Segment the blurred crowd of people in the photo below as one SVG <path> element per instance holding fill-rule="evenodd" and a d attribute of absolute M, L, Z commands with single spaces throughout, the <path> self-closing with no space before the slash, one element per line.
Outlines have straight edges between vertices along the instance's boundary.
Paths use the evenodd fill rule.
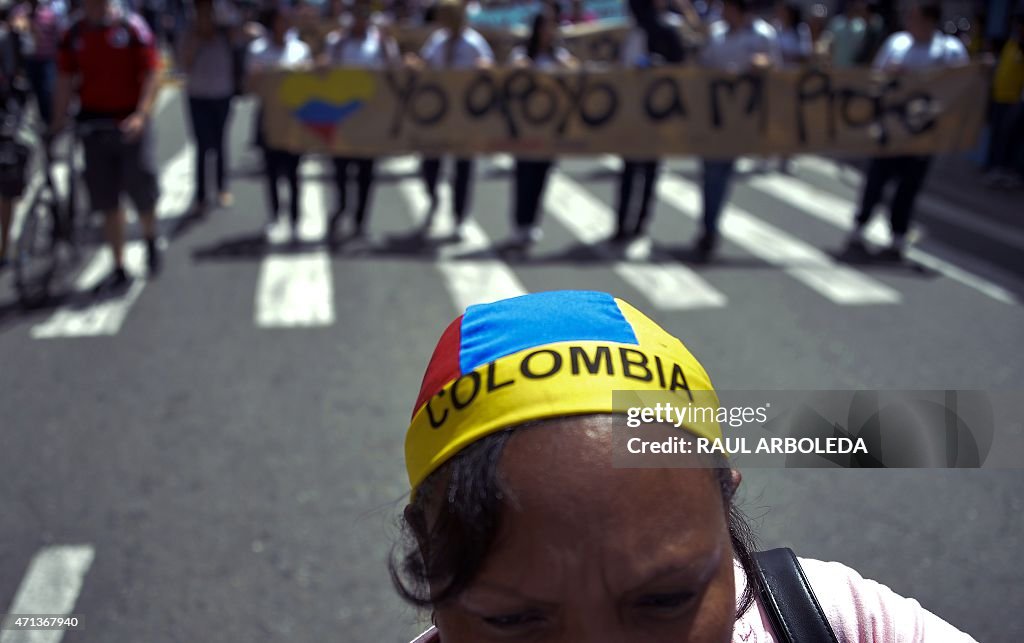
<path fill-rule="evenodd" d="M 116 267 L 109 283 L 122 286 L 129 279 L 121 259 L 124 234 L 123 195 L 132 200 L 145 226 L 151 271 L 160 269 L 153 213 L 158 196 L 150 117 L 159 78 L 171 67 L 183 78 L 196 154 L 194 216 L 231 204 L 226 139 L 232 103 L 263 70 L 331 65 L 379 68 L 400 65 L 450 70 L 515 64 L 549 72 L 593 63 L 573 57 L 562 41 L 561 26 L 595 21 L 584 0 L 545 0 L 531 4 L 533 15 L 526 38 L 498 60 L 490 42 L 468 21 L 472 8 L 463 0 L 438 0 L 428 5 L 416 0 L 331 0 L 322 4 L 299 0 L 292 4 L 217 0 L 72 0 L 27 0 L 0 11 L 0 88 L 5 114 L 17 112 L 15 96 L 32 95 L 42 127 L 53 135 L 64 128 L 74 103 L 85 160 L 85 179 L 93 209 L 104 212 Z M 943 15 L 941 4 L 927 0 L 912 1 L 898 18 L 868 0 L 848 0 L 841 12 L 831 15 L 824 4 L 763 4 L 750 1 L 628 0 L 626 7 L 632 26 L 612 64 L 633 67 L 689 64 L 728 70 L 816 65 L 842 68 L 871 65 L 891 72 L 965 64 L 971 57 L 995 56 L 986 160 L 987 182 L 994 187 L 1016 187 L 1024 167 L 1024 54 L 1024 17 L 1019 13 L 1000 42 L 986 40 L 980 19 Z M 887 253 L 901 258 L 915 198 L 929 169 L 928 156 L 877 158 L 868 167 L 862 200 L 850 241 L 851 250 L 863 250 L 861 231 L 890 183 L 896 184 L 890 210 L 894 241 Z M 338 197 L 328 228 L 328 240 L 337 244 L 366 237 L 376 165 L 374 158 L 332 158 Z M 650 221 L 659 165 L 658 159 L 624 159 L 618 189 L 616 231 L 609 244 L 627 244 L 644 237 Z M 524 249 L 541 238 L 540 218 L 546 181 L 556 159 L 523 159 L 515 161 L 510 247 Z M 295 235 L 301 218 L 300 155 L 269 146 L 257 119 L 254 142 L 264 153 L 269 229 L 285 209 Z M 709 259 L 717 247 L 720 214 L 727 200 L 735 159 L 703 161 L 703 230 L 693 245 L 698 258 Z M 472 208 L 473 158 L 453 158 L 451 176 L 456 239 L 463 237 Z M 0 263 L 9 257 L 11 206 L 24 189 L 24 179 L 0 158 Z M 423 158 L 420 171 L 430 204 L 418 236 L 429 235 L 439 208 L 438 190 L 445 158 Z M 401 51 L 396 34 L 403 28 L 423 29 L 425 40 L 413 50 Z M 208 187 L 211 161 L 215 191 Z"/>

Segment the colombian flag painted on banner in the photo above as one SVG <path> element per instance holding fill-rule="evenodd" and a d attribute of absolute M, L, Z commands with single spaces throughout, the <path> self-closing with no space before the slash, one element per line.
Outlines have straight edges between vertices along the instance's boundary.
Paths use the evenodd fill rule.
<path fill-rule="evenodd" d="M 682 343 L 625 301 L 599 291 L 555 291 L 537 293 L 470 307 L 444 331 L 429 362 L 414 409 L 406 441 L 406 459 L 410 482 L 414 489 L 425 477 L 467 445 L 491 433 L 532 420 L 582 414 L 623 412 L 613 407 L 612 391 L 675 391 L 692 399 L 692 391 L 713 391 L 708 374 Z M 685 427 L 696 434 L 713 438 L 721 435 L 717 424 L 711 426 Z"/>

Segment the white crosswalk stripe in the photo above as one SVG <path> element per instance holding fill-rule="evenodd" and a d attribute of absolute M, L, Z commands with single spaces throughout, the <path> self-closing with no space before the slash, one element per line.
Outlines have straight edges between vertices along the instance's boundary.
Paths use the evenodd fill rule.
<path fill-rule="evenodd" d="M 753 178 L 750 184 L 760 191 L 792 206 L 798 210 L 825 222 L 845 230 L 850 228 L 855 205 L 825 190 L 816 187 L 789 176 L 779 174 Z M 920 249 L 911 247 L 906 254 L 908 258 L 1001 302 L 1011 304 L 1018 303 L 1018 299 L 1013 293 L 991 281 L 958 266 L 967 265 L 977 272 L 995 273 L 995 269 L 975 265 L 975 261 L 951 249 L 945 253 L 956 257 L 956 265 Z M 875 217 L 866 230 L 866 236 L 872 243 L 887 244 L 891 235 L 886 223 L 879 217 Z"/>
<path fill-rule="evenodd" d="M 727 300 L 725 296 L 692 270 L 681 264 L 653 257 L 654 262 L 619 260 L 603 243 L 614 231 L 614 213 L 602 202 L 588 193 L 584 188 L 560 172 L 556 171 L 550 176 L 545 205 L 545 209 L 581 242 L 592 245 L 594 251 L 609 260 L 612 270 L 658 308 L 670 310 L 680 310 L 724 306 Z"/>
<path fill-rule="evenodd" d="M 290 246 L 290 223 L 283 218 L 271 232 L 270 250 L 262 261 L 255 299 L 254 324 L 264 328 L 312 327 L 332 325 L 335 320 L 333 289 L 330 258 L 324 243 L 327 222 L 326 189 L 320 181 L 308 180 L 302 184 L 302 208 L 298 238 L 294 248 Z"/>
<path fill-rule="evenodd" d="M 900 301 L 900 294 L 888 286 L 854 269 L 839 264 L 827 254 L 778 228 L 762 221 L 742 208 L 729 204 L 723 210 L 720 225 L 721 234 L 731 242 L 763 261 L 776 266 L 833 302 L 844 305 L 893 304 Z M 658 196 L 661 201 L 695 219 L 700 217 L 701 194 L 696 184 L 665 172 L 658 182 Z"/>
<path fill-rule="evenodd" d="M 993 222 L 989 217 L 980 215 L 986 206 L 982 204 L 978 204 L 978 210 L 967 210 L 931 194 L 920 193 L 915 203 L 916 208 L 927 213 L 933 218 L 957 227 L 968 230 L 1019 250 L 1024 250 L 1024 233 L 1020 230 Z M 847 183 L 859 181 L 860 178 L 856 172 L 831 160 L 814 156 L 801 156 L 792 160 L 792 167 L 801 173 L 807 172 L 832 181 L 841 181 Z"/>
<path fill-rule="evenodd" d="M 44 547 L 33 558 L 7 612 L 9 614 L 66 616 L 72 614 L 86 575 L 91 567 L 95 554 L 94 548 L 90 545 L 61 545 Z M 65 633 L 61 630 L 22 630 L 6 629 L 0 632 L 0 643 L 60 643 Z"/>
<path fill-rule="evenodd" d="M 143 241 L 133 240 L 126 243 L 124 249 L 125 269 L 135 277 L 129 288 L 118 296 L 93 300 L 83 305 L 68 304 L 58 309 L 46 320 L 34 326 L 31 331 L 32 337 L 38 339 L 114 335 L 119 331 L 125 319 L 146 285 L 145 248 Z M 157 210 L 158 220 L 181 216 L 186 211 L 191 198 L 192 176 L 192 144 L 187 144 L 166 164 L 160 175 L 161 196 Z M 85 298 L 113 268 L 113 261 L 108 249 L 104 247 L 98 250 L 76 279 L 74 300 Z"/>
<path fill-rule="evenodd" d="M 461 311 L 473 304 L 486 303 L 510 297 L 526 294 L 527 290 L 507 264 L 494 253 L 488 236 L 475 221 L 466 221 L 463 241 L 443 245 L 438 249 L 437 266 L 443 276 L 456 310 Z M 422 225 L 429 202 L 421 184 L 415 180 L 403 180 L 398 185 L 408 205 L 409 215 L 415 227 Z M 438 219 L 448 221 L 446 216 L 450 211 L 450 190 L 442 183 L 439 187 Z M 414 159 L 408 157 L 394 160 L 387 165 L 394 171 L 408 171 Z"/>

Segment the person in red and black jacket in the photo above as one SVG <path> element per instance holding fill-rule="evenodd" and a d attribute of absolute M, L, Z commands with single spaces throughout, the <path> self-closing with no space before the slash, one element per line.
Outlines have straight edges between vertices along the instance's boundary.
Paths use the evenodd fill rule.
<path fill-rule="evenodd" d="M 140 16 L 115 7 L 110 0 L 84 0 L 81 13 L 62 35 L 58 50 L 58 75 L 51 128 L 55 134 L 64 128 L 73 92 L 77 90 L 80 105 L 77 120 L 83 143 L 85 163 L 84 176 L 92 210 L 105 213 L 105 232 L 114 258 L 115 270 L 101 286 L 117 288 L 125 286 L 131 280 L 123 265 L 125 218 L 120 197 L 127 194 L 136 208 L 146 240 L 148 269 L 151 275 L 158 271 L 160 262 L 156 239 L 155 208 L 159 197 L 153 132 L 149 122 L 158 86 L 159 59 L 151 31 Z"/>

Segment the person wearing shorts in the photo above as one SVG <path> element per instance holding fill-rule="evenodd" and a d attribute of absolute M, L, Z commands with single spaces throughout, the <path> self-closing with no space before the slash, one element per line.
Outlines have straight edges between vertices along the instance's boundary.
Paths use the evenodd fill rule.
<path fill-rule="evenodd" d="M 92 211 L 104 212 L 106 237 L 114 258 L 114 270 L 99 287 L 122 287 L 131 280 L 124 266 L 125 216 L 121 198 L 126 195 L 138 212 L 146 242 L 148 272 L 154 275 L 160 268 L 155 211 L 159 195 L 155 158 L 154 135 L 149 121 L 157 89 L 158 55 L 150 29 L 138 15 L 116 8 L 110 0 L 84 0 L 81 17 L 72 23 L 63 35 L 58 48 L 58 75 L 52 127 L 54 134 L 64 128 L 72 95 L 76 86 L 80 105 L 76 125 L 83 143 L 85 164 L 84 177 Z"/>

